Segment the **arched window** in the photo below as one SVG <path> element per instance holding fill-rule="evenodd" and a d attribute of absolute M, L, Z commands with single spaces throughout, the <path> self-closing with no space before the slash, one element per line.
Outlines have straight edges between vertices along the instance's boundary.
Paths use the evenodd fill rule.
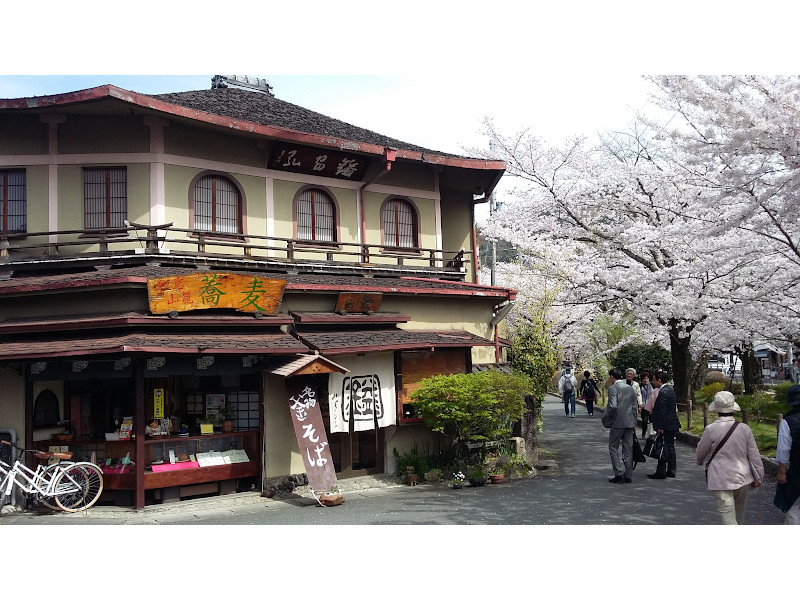
<path fill-rule="evenodd" d="M 60 420 L 60 415 L 59 402 L 57 397 L 50 389 L 41 391 L 35 400 L 33 414 L 33 428 L 43 428 L 56 426 Z"/>
<path fill-rule="evenodd" d="M 310 188 L 301 192 L 297 198 L 295 206 L 297 229 L 297 239 L 321 242 L 336 242 L 336 206 L 332 198 L 325 191 L 315 188 Z"/>
<path fill-rule="evenodd" d="M 418 248 L 418 228 L 416 211 L 409 201 L 399 198 L 391 198 L 384 203 L 381 214 L 384 243 L 386 247 L 403 248 Z"/>
<path fill-rule="evenodd" d="M 193 191 L 194 229 L 224 234 L 242 234 L 241 220 L 242 210 L 242 199 L 238 186 L 230 179 L 220 174 L 210 174 L 199 178 L 194 182 Z"/>

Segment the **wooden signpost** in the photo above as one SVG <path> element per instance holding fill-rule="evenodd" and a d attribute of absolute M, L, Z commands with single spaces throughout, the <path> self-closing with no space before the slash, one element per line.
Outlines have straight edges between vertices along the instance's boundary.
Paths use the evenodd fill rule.
<path fill-rule="evenodd" d="M 304 378 L 287 378 L 286 383 L 289 396 L 289 407 L 300 452 L 302 456 L 311 489 L 317 494 L 323 494 L 332 490 L 337 484 L 335 470 L 325 430 L 319 403 L 314 390 L 303 383 Z"/>

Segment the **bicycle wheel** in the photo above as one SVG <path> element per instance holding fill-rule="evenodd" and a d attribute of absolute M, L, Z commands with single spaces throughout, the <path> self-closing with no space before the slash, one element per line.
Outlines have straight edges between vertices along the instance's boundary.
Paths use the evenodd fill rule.
<path fill-rule="evenodd" d="M 40 486 L 46 489 L 51 479 L 58 475 L 58 473 L 68 464 L 63 462 L 50 464 L 44 467 L 40 482 Z M 46 507 L 52 510 L 60 510 L 60 508 L 56 502 L 54 496 L 39 493 L 37 496 L 37 500 Z"/>
<path fill-rule="evenodd" d="M 95 504 L 102 493 L 103 486 L 102 469 L 91 463 L 78 463 L 60 472 L 54 483 L 54 499 L 59 508 L 67 512 L 75 512 L 85 510 Z"/>

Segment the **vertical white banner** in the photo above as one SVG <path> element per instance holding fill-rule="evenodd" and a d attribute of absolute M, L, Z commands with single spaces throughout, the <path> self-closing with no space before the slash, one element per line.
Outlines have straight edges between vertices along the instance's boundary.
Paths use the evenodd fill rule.
<path fill-rule="evenodd" d="M 385 427 L 396 424 L 396 392 L 394 382 L 394 361 L 393 353 L 372 353 L 362 357 L 350 355 L 337 358 L 337 363 L 350 370 L 347 374 L 331 373 L 329 381 L 330 432 L 348 432 L 352 422 L 354 431 L 364 431 L 373 429 L 376 422 L 378 427 Z"/>

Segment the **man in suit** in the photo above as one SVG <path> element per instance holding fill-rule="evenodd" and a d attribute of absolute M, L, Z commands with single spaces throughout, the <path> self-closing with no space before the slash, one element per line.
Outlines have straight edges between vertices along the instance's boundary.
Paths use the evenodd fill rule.
<path fill-rule="evenodd" d="M 613 383 L 608 390 L 608 404 L 606 410 L 614 413 L 609 435 L 609 449 L 614 476 L 608 482 L 615 483 L 631 483 L 634 464 L 633 459 L 633 442 L 637 420 L 637 398 L 634 389 L 625 382 L 620 369 L 614 368 L 608 371 Z M 622 446 L 622 465 L 620 459 L 619 450 L 620 442 Z"/>
<path fill-rule="evenodd" d="M 658 435 L 663 436 L 664 444 L 664 450 L 661 458 L 658 462 L 656 472 L 647 476 L 652 479 L 664 479 L 668 477 L 674 478 L 676 474 L 676 463 L 675 436 L 680 427 L 680 423 L 677 413 L 677 397 L 673 388 L 666 383 L 667 377 L 663 371 L 656 371 L 653 376 L 653 387 L 659 389 L 651 416 L 651 421 Z"/>

